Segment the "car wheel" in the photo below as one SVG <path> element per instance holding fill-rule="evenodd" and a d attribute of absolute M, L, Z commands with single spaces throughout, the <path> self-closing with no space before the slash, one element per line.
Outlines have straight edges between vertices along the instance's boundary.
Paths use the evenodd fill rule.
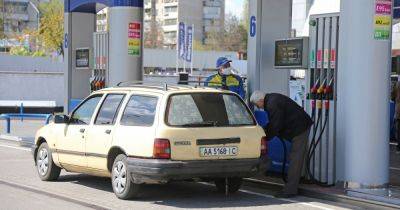
<path fill-rule="evenodd" d="M 61 168 L 54 164 L 51 151 L 49 148 L 47 143 L 42 143 L 39 147 L 39 148 L 36 155 L 36 163 L 38 174 L 41 180 L 46 181 L 52 181 L 57 180 L 60 174 L 61 170 Z"/>
<path fill-rule="evenodd" d="M 139 192 L 139 187 L 141 186 L 132 182 L 131 174 L 128 172 L 127 167 L 126 159 L 127 159 L 126 155 L 121 154 L 119 155 L 118 155 L 114 161 L 112 168 L 111 174 L 111 178 L 113 190 L 115 194 L 119 199 L 123 199 L 124 200 L 133 198 L 137 196 Z"/>
<path fill-rule="evenodd" d="M 237 192 L 241 187 L 242 183 L 242 178 L 220 178 L 215 180 L 215 184 L 218 192 L 222 193 L 226 193 L 227 192 L 230 194 Z"/>

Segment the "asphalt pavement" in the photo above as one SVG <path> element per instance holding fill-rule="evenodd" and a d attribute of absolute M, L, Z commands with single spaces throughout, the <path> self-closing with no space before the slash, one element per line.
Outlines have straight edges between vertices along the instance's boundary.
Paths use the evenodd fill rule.
<path fill-rule="evenodd" d="M 52 182 L 44 182 L 39 179 L 33 161 L 30 150 L 15 143 L 0 140 L 0 209 L 119 209 L 232 209 L 294 209 L 298 210 L 305 209 L 365 209 L 365 207 L 332 202 L 299 196 L 292 199 L 277 199 L 271 196 L 276 190 L 247 185 L 243 187 L 241 191 L 233 195 L 227 196 L 217 193 L 215 187 L 209 183 L 177 182 L 164 185 L 149 185 L 142 187 L 143 191 L 140 197 L 134 200 L 126 201 L 120 200 L 115 197 L 112 191 L 110 179 L 106 178 L 101 178 L 80 174 L 70 173 L 63 171 L 58 181 Z M 371 209 L 381 208 L 378 206 L 370 206 Z"/>

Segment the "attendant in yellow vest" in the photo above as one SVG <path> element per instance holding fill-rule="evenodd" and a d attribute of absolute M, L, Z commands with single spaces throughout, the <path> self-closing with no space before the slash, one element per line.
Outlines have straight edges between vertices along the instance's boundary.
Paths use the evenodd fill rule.
<path fill-rule="evenodd" d="M 233 62 L 225 57 L 219 57 L 216 63 L 216 68 L 218 68 L 218 73 L 207 78 L 205 85 L 211 87 L 217 87 L 225 90 L 229 90 L 238 94 L 241 98 L 245 99 L 245 91 L 243 86 L 243 82 L 242 78 L 238 75 L 234 74 L 233 69 L 229 63 Z"/>

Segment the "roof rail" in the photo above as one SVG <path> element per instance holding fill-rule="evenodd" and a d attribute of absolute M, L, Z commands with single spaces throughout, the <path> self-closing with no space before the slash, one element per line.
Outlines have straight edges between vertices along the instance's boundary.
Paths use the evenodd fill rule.
<path fill-rule="evenodd" d="M 127 87 L 150 88 L 157 89 L 161 90 L 168 91 L 169 88 L 175 88 L 175 89 L 184 87 L 187 88 L 194 88 L 194 87 L 187 85 L 179 85 L 175 83 L 161 82 L 157 82 L 139 81 L 125 81 L 127 82 L 122 82 L 118 83 L 116 87 Z"/>

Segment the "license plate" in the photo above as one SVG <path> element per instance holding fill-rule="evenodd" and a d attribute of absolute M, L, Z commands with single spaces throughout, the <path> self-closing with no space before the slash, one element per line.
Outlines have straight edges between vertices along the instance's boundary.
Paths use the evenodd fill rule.
<path fill-rule="evenodd" d="M 235 146 L 224 146 L 222 147 L 200 147 L 200 156 L 204 157 L 213 156 L 237 156 L 238 152 L 238 148 Z"/>

